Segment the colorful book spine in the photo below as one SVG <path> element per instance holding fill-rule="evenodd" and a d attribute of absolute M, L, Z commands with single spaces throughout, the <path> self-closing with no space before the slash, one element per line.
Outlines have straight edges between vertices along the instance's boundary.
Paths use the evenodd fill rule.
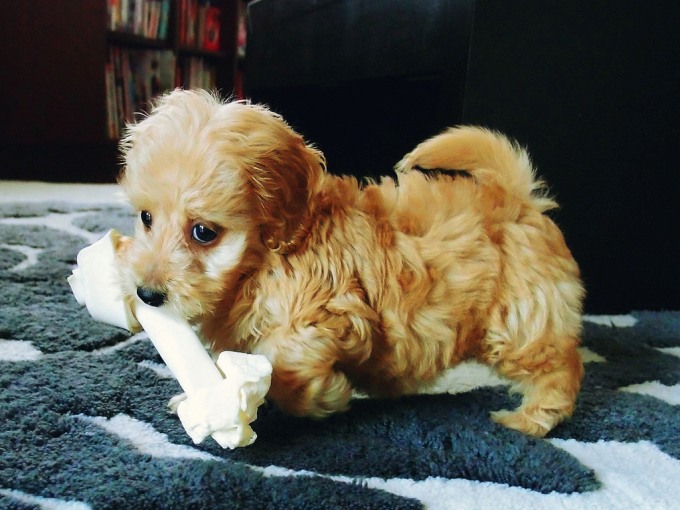
<path fill-rule="evenodd" d="M 169 30 L 168 26 L 170 17 L 171 0 L 107 0 L 108 29 L 115 32 L 127 33 L 151 39 L 165 40 L 168 36 Z"/>
<path fill-rule="evenodd" d="M 220 9 L 212 5 L 210 0 L 180 0 L 179 5 L 180 12 L 179 17 L 180 21 L 179 26 L 179 41 L 181 46 L 203 50 L 216 52 L 220 50 L 221 24 L 221 19 L 222 13 Z"/>

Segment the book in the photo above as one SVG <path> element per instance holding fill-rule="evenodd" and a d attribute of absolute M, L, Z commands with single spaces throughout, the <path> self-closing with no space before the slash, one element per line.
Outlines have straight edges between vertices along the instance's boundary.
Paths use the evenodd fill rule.
<path fill-rule="evenodd" d="M 120 135 L 118 127 L 118 121 L 116 109 L 115 81 L 114 74 L 114 70 L 112 62 L 107 62 L 105 70 L 105 79 L 107 110 L 107 134 L 110 139 L 114 139 L 119 138 Z"/>
<path fill-rule="evenodd" d="M 217 70 L 215 66 L 208 63 L 203 58 L 197 57 L 185 57 L 178 60 L 177 67 L 177 75 L 181 80 L 181 85 L 188 89 L 198 88 L 207 89 L 212 89 L 216 88 L 216 80 Z"/>
<path fill-rule="evenodd" d="M 169 31 L 168 27 L 170 16 L 171 0 L 107 0 L 108 30 L 132 34 L 151 39 L 166 40 Z"/>
<path fill-rule="evenodd" d="M 107 128 L 108 136 L 113 139 L 119 138 L 126 124 L 134 121 L 138 112 L 148 111 L 150 102 L 153 98 L 170 90 L 175 87 L 176 61 L 174 53 L 169 50 L 137 50 L 112 46 L 109 50 L 109 57 L 105 67 L 105 77 L 107 108 Z"/>
<path fill-rule="evenodd" d="M 160 39 L 165 40 L 167 39 L 170 14 L 170 0 L 163 0 L 161 6 L 160 19 L 157 37 Z"/>
<path fill-rule="evenodd" d="M 186 19 L 186 31 L 185 44 L 190 47 L 196 45 L 197 18 L 198 16 L 198 5 L 197 0 L 188 0 L 187 4 Z"/>
<path fill-rule="evenodd" d="M 213 7 L 208 7 L 205 12 L 203 48 L 209 51 L 219 51 L 220 47 L 220 30 L 221 12 L 219 8 Z"/>
<path fill-rule="evenodd" d="M 118 29 L 119 25 L 120 11 L 120 0 L 108 0 L 107 6 L 108 24 L 108 28 L 113 31 Z"/>

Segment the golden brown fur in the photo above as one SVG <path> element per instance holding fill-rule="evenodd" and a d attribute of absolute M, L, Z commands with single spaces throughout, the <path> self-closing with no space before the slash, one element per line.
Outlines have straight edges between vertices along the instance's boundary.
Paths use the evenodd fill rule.
<path fill-rule="evenodd" d="M 583 371 L 578 349 L 583 291 L 576 265 L 557 227 L 543 212 L 555 206 L 537 182 L 526 153 L 496 133 L 471 126 L 451 129 L 421 144 L 399 163 L 397 182 L 390 178 L 361 187 L 354 178 L 326 174 L 323 156 L 309 145 L 278 116 L 265 108 L 243 102 L 223 103 L 207 93 L 176 91 L 162 98 L 148 117 L 130 128 L 123 145 L 126 167 L 120 182 L 137 210 L 149 212 L 154 221 L 146 228 L 140 220 L 136 238 L 119 257 L 122 279 L 130 300 L 140 287 L 156 289 L 177 312 L 199 327 L 203 336 L 215 352 L 228 349 L 265 354 L 274 366 L 270 399 L 290 413 L 320 417 L 347 408 L 354 388 L 380 397 L 411 393 L 457 362 L 474 357 L 513 381 L 525 398 L 518 410 L 494 413 L 495 421 L 530 434 L 543 435 L 572 413 Z M 217 234 L 209 243 L 198 243 L 191 234 L 198 223 Z M 470 176 L 422 173 L 413 168 L 465 169 Z"/>

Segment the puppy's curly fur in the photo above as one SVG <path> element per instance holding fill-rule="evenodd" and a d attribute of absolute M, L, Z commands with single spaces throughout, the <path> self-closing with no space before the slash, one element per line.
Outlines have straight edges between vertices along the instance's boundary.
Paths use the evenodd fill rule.
<path fill-rule="evenodd" d="M 578 353 L 583 291 L 577 266 L 557 226 L 543 213 L 556 206 L 535 176 L 526 152 L 495 132 L 473 127 L 452 128 L 418 146 L 397 165 L 398 177 L 360 186 L 356 179 L 327 174 L 322 153 L 310 146 L 275 113 L 249 102 L 223 102 L 207 92 L 177 90 L 161 98 L 147 117 L 130 127 L 122 143 L 125 165 L 120 182 L 140 217 L 135 238 L 117 257 L 127 299 L 140 298 L 170 307 L 197 327 L 213 351 L 234 350 L 265 354 L 275 367 L 269 396 L 278 406 L 297 415 L 320 417 L 347 409 L 354 388 L 376 396 L 396 396 L 413 392 L 452 365 L 469 358 L 478 359 L 512 381 L 524 398 L 518 410 L 492 413 L 496 422 L 541 437 L 572 412 L 584 369 Z"/>

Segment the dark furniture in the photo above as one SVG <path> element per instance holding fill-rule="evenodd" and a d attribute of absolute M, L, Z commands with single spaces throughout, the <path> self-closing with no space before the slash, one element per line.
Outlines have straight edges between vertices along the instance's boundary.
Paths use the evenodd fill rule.
<path fill-rule="evenodd" d="M 419 141 L 460 122 L 484 125 L 507 133 L 529 148 L 540 174 L 548 180 L 562 206 L 554 215 L 581 266 L 588 293 L 586 310 L 591 313 L 624 313 L 638 309 L 680 309 L 679 229 L 680 210 L 674 184 L 678 168 L 680 97 L 679 34 L 675 1 L 663 0 L 643 5 L 635 0 L 573 0 L 566 2 L 487 0 L 259 0 L 249 4 L 249 28 L 245 91 L 255 100 L 269 103 L 326 153 L 331 171 L 373 176 L 388 174 L 393 164 Z"/>
<path fill-rule="evenodd" d="M 284 2 L 261 0 L 248 4 L 249 28 L 245 79 L 247 93 L 255 100 L 267 102 L 325 152 L 332 171 L 373 176 L 385 175 L 410 147 L 461 117 L 473 1 L 427 0 L 423 1 L 363 0 L 291 0 Z"/>

